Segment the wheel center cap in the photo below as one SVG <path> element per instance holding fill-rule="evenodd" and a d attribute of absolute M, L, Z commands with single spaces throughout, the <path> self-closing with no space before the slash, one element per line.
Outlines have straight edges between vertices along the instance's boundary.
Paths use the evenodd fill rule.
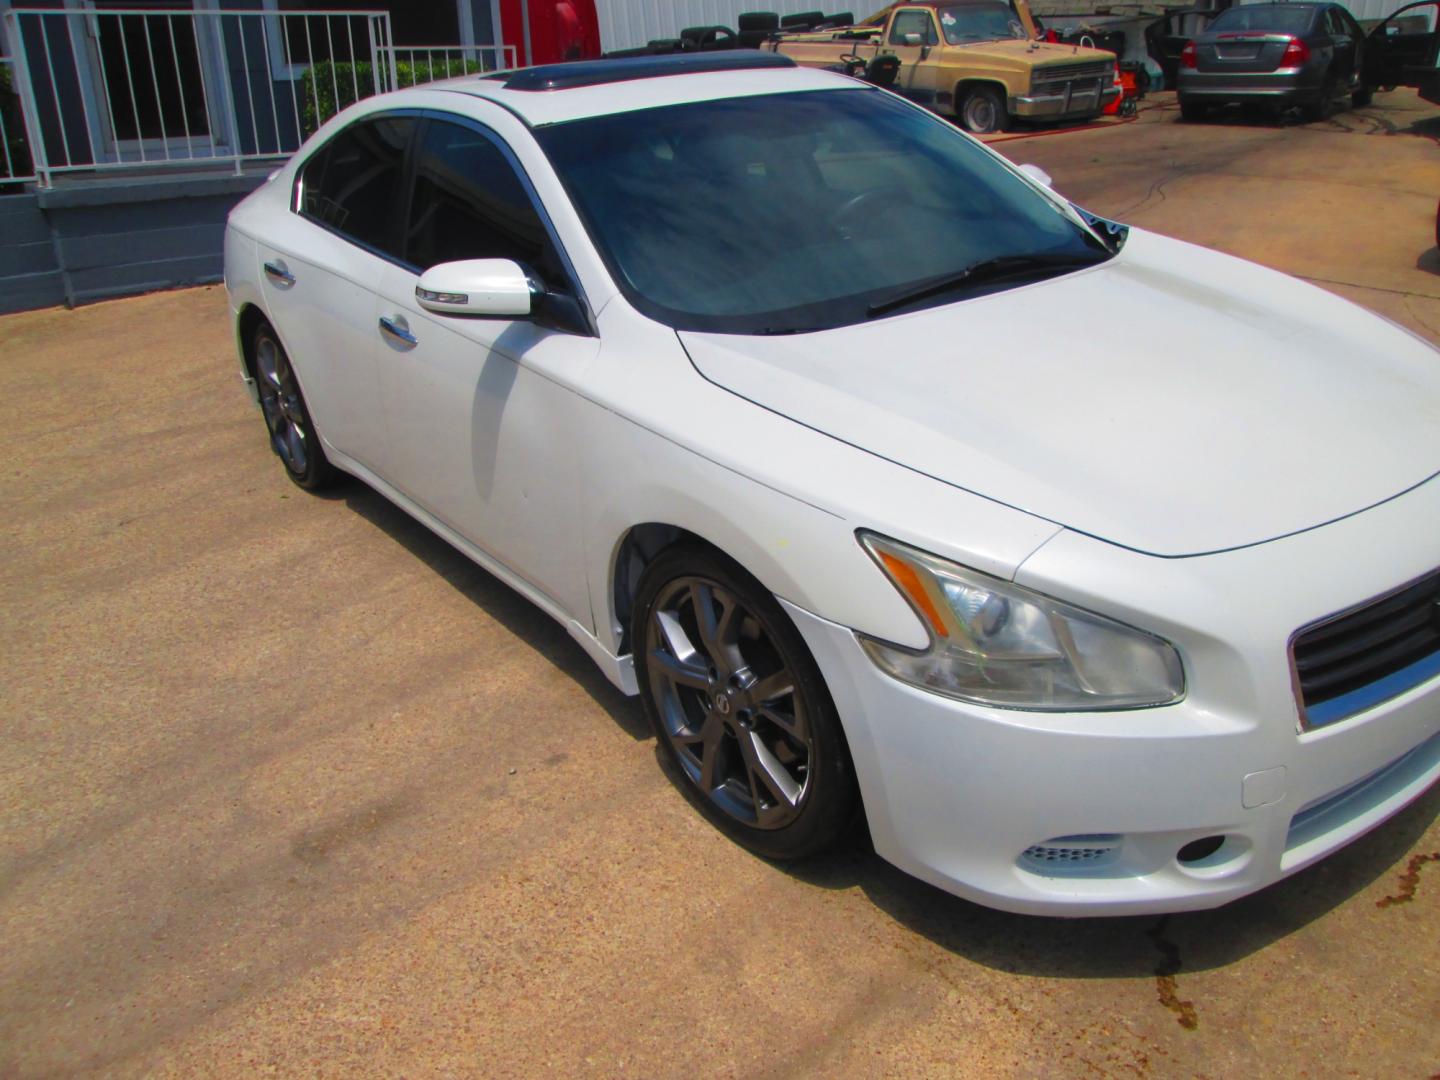
<path fill-rule="evenodd" d="M 728 716 L 732 709 L 731 695 L 727 692 L 716 696 L 714 700 L 716 711 L 723 716 Z"/>

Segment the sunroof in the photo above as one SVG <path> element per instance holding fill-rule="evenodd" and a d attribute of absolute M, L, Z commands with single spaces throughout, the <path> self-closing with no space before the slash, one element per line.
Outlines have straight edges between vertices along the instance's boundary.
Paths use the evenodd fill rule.
<path fill-rule="evenodd" d="M 791 58 L 780 54 L 755 50 L 725 50 L 713 52 L 679 53 L 573 62 L 538 66 L 514 72 L 489 75 L 486 79 L 503 80 L 505 89 L 521 91 L 551 91 L 667 76 L 737 70 L 792 68 L 797 66 Z"/>

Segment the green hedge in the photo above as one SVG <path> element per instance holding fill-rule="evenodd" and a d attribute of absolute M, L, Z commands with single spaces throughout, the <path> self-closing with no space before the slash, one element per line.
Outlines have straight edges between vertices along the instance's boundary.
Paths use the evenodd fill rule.
<path fill-rule="evenodd" d="M 339 62 L 324 61 L 305 71 L 299 79 L 304 91 L 303 118 L 303 135 L 308 136 L 339 111 L 357 100 L 356 91 L 358 87 L 359 99 L 375 94 L 374 73 L 370 62 Z M 484 67 L 477 61 L 450 60 L 431 63 L 396 61 L 397 89 L 419 84 L 482 71 Z"/>

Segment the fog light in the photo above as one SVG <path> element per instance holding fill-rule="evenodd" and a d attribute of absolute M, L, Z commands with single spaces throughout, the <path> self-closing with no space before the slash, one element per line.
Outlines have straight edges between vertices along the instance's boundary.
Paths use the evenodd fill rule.
<path fill-rule="evenodd" d="M 1177 854 L 1177 860 L 1182 864 L 1191 864 L 1200 862 L 1215 854 L 1223 845 L 1226 837 L 1217 835 L 1191 841 L 1180 848 Z"/>

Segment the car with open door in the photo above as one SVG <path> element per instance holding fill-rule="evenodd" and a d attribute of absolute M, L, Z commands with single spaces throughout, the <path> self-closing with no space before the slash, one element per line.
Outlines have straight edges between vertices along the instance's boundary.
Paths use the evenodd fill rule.
<path fill-rule="evenodd" d="M 1400 86 L 1415 87 L 1424 100 L 1440 104 L 1440 0 L 1423 0 L 1401 7 L 1371 31 L 1366 45 L 1365 82 L 1374 87 L 1390 89 Z"/>
<path fill-rule="evenodd" d="M 1366 43 L 1362 29 L 1347 9 L 1335 3 L 1269 3 L 1235 6 L 1223 12 L 1182 49 L 1176 85 L 1182 120 L 1200 120 L 1215 106 L 1238 103 L 1262 106 L 1278 112 L 1298 105 L 1308 120 L 1323 119 L 1345 100 L 1362 107 L 1370 102 L 1373 88 L 1364 78 Z"/>
<path fill-rule="evenodd" d="M 1011 910 L 1082 916 L 1212 907 L 1293 874 L 1383 822 L 1440 778 L 1440 355 L 1432 345 L 1338 297 L 1273 270 L 1094 216 L 934 113 L 872 85 L 770 54 L 732 51 L 567 64 L 451 80 L 375 96 L 334 117 L 229 217 L 224 264 L 240 369 L 285 475 L 306 490 L 357 476 L 556 619 L 623 693 L 638 696 L 677 784 L 702 814 L 745 848 L 771 859 L 805 858 L 845 842 L 862 815 L 878 854 L 960 897 Z M 475 756 L 494 752 L 475 716 Z"/>

